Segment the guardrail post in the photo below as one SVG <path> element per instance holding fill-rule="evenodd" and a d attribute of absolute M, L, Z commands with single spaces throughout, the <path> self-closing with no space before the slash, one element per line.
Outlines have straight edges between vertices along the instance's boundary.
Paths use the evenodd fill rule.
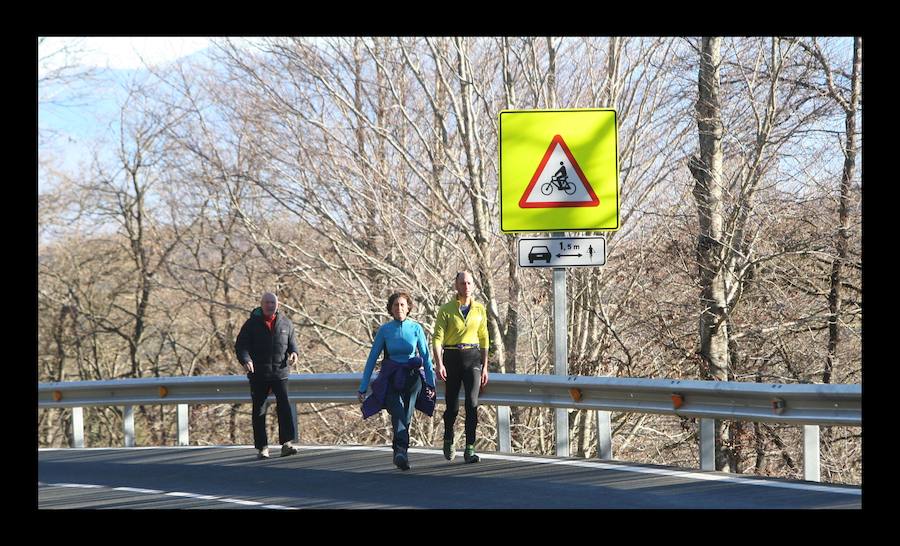
<path fill-rule="evenodd" d="M 133 406 L 124 406 L 123 419 L 125 447 L 135 447 L 134 426 L 134 417 Z"/>
<path fill-rule="evenodd" d="M 290 404 L 290 408 L 291 410 L 295 433 L 292 442 L 299 442 L 299 430 L 298 409 L 297 404 Z"/>
<path fill-rule="evenodd" d="M 72 407 L 72 429 L 73 447 L 78 448 L 84 448 L 83 417 L 83 407 Z"/>
<path fill-rule="evenodd" d="M 178 433 L 178 446 L 189 446 L 189 439 L 188 404 L 178 404 L 177 407 Z"/>
<path fill-rule="evenodd" d="M 820 467 L 820 427 L 817 425 L 804 425 L 803 430 L 804 434 L 804 480 L 821 482 Z"/>
<path fill-rule="evenodd" d="M 715 470 L 715 419 L 709 418 L 700 418 L 700 448 L 701 470 Z"/>
<path fill-rule="evenodd" d="M 497 406 L 497 422 L 498 444 L 500 452 L 508 453 L 512 452 L 511 446 L 510 429 L 510 410 L 509 406 Z"/>
<path fill-rule="evenodd" d="M 612 460 L 612 446 L 610 421 L 611 411 L 597 411 L 598 423 L 598 458 L 608 460 Z"/>

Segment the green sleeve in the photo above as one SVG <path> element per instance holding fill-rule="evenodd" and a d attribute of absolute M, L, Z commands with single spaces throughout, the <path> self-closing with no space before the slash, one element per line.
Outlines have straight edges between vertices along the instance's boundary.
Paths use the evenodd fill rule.
<path fill-rule="evenodd" d="M 432 339 L 433 346 L 441 347 L 442 346 L 447 323 L 447 317 L 442 308 L 439 310 L 436 316 Z"/>
<path fill-rule="evenodd" d="M 486 307 L 482 306 L 483 319 L 480 324 L 478 331 L 479 345 L 481 349 L 489 349 L 489 339 L 487 327 L 487 321 L 488 317 L 487 314 Z"/>

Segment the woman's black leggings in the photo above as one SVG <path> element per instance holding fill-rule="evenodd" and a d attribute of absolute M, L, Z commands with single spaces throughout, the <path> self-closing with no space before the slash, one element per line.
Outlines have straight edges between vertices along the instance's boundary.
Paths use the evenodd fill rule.
<path fill-rule="evenodd" d="M 466 444 L 474 444 L 476 436 L 478 399 L 480 389 L 481 365 L 481 350 L 477 348 L 459 350 L 455 349 L 444 349 L 443 360 L 447 375 L 445 393 L 446 409 L 443 416 L 445 428 L 444 435 L 444 441 L 452 440 L 454 423 L 459 412 L 459 391 L 461 386 L 465 386 L 465 406 L 466 410 L 465 423 Z"/>

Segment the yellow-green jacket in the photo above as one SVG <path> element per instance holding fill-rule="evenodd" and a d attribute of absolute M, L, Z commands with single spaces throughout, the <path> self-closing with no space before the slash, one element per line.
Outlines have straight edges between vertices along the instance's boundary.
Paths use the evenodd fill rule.
<path fill-rule="evenodd" d="M 465 319 L 459 308 L 459 301 L 455 298 L 440 308 L 437 314 L 432 338 L 434 346 L 453 346 L 459 344 L 478 344 L 480 349 L 489 349 L 489 344 L 487 326 L 487 314 L 485 306 L 479 302 L 472 300 L 470 309 Z"/>

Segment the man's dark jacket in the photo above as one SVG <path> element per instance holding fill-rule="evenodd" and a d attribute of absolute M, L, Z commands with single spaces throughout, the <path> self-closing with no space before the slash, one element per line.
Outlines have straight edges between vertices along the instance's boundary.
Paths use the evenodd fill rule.
<path fill-rule="evenodd" d="M 243 325 L 238 335 L 235 345 L 236 356 L 241 364 L 245 364 L 252 359 L 254 366 L 254 373 L 248 375 L 251 380 L 264 380 L 287 379 L 290 369 L 287 358 L 290 353 L 297 351 L 294 327 L 291 321 L 279 310 L 276 314 L 276 318 L 271 333 L 266 326 L 263 317 L 261 306 L 251 312 L 250 317 Z"/>

